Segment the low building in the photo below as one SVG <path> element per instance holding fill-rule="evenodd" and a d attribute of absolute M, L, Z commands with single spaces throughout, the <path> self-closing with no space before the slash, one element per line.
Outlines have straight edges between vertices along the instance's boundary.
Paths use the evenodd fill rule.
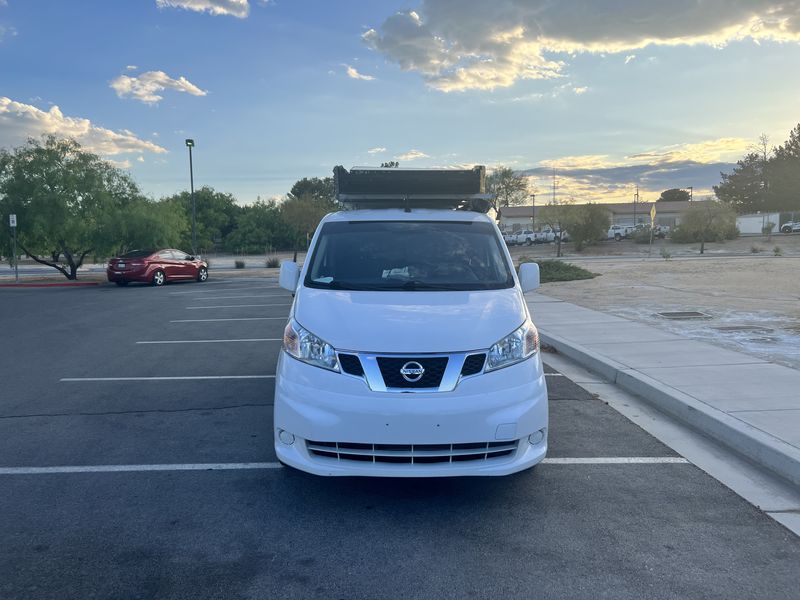
<path fill-rule="evenodd" d="M 693 205 L 708 201 L 710 200 L 698 200 L 694 201 L 677 201 L 610 203 L 599 205 L 609 210 L 610 224 L 646 224 L 650 222 L 650 210 L 654 203 L 656 207 L 656 224 L 674 227 L 680 223 L 680 216 Z M 542 205 L 525 205 L 500 208 L 499 226 L 502 231 L 517 231 L 523 229 L 538 229 L 541 224 L 537 216 Z"/>
<path fill-rule="evenodd" d="M 740 233 L 744 235 L 761 235 L 765 233 L 765 228 L 769 227 L 768 233 L 777 233 L 780 221 L 780 213 L 757 213 L 753 214 L 741 215 L 736 218 L 736 225 Z"/>

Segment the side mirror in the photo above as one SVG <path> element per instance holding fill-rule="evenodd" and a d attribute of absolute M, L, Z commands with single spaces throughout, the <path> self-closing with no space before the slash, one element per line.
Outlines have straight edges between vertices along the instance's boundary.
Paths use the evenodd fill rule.
<path fill-rule="evenodd" d="M 281 261 L 279 277 L 279 286 L 293 293 L 295 292 L 298 284 L 300 271 L 296 262 L 288 260 Z"/>
<path fill-rule="evenodd" d="M 519 278 L 523 294 L 536 289 L 540 286 L 540 274 L 539 265 L 535 263 L 525 263 L 520 265 L 519 270 Z"/>

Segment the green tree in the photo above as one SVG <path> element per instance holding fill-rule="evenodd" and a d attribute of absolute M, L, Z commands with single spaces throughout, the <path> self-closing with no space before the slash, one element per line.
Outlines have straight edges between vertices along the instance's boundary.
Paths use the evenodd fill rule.
<path fill-rule="evenodd" d="M 688 201 L 692 198 L 689 192 L 683 189 L 674 188 L 663 191 L 657 201 Z"/>
<path fill-rule="evenodd" d="M 335 203 L 334 199 L 335 193 L 334 182 L 332 177 L 321 178 L 315 177 L 313 178 L 304 178 L 294 183 L 288 195 L 291 198 L 310 197 L 315 200 L 324 203 L 328 202 L 333 210 Z"/>
<path fill-rule="evenodd" d="M 562 223 L 575 245 L 576 250 L 580 251 L 587 245 L 593 244 L 600 240 L 605 239 L 610 223 L 610 212 L 601 205 L 590 203 L 588 204 L 565 207 L 565 215 Z"/>
<path fill-rule="evenodd" d="M 114 254 L 121 254 L 134 249 L 154 249 L 168 247 L 179 247 L 190 229 L 188 220 L 182 208 L 177 203 L 158 202 L 141 197 L 132 199 L 123 206 L 108 208 L 97 221 L 114 243 Z"/>
<path fill-rule="evenodd" d="M 767 197 L 764 185 L 765 177 L 763 170 L 764 163 L 761 157 L 756 153 L 750 153 L 738 161 L 731 174 L 721 173 L 721 183 L 713 188 L 717 198 L 731 207 L 739 214 L 753 213 L 767 209 Z"/>
<path fill-rule="evenodd" d="M 295 238 L 294 234 L 286 225 L 280 208 L 274 200 L 266 201 L 258 200 L 254 204 L 243 207 L 236 219 L 236 225 L 233 231 L 226 238 L 225 246 L 228 251 L 235 252 L 257 253 L 262 252 L 266 253 L 272 250 L 292 248 Z"/>
<path fill-rule="evenodd" d="M 524 176 L 515 172 L 510 168 L 499 166 L 493 170 L 486 180 L 487 193 L 492 194 L 492 207 L 496 210 L 509 206 L 523 204 L 529 197 L 527 181 Z"/>
<path fill-rule="evenodd" d="M 329 201 L 319 199 L 311 195 L 294 196 L 290 195 L 280 204 L 280 214 L 288 230 L 292 232 L 292 244 L 296 250 L 306 247 L 306 242 L 314 232 L 322 218 L 334 208 L 335 204 Z"/>
<path fill-rule="evenodd" d="M 774 149 L 773 155 L 766 164 L 767 178 L 769 182 L 769 206 L 770 210 L 793 211 L 800 210 L 800 123 L 789 133 L 789 139 L 783 144 Z"/>
<path fill-rule="evenodd" d="M 0 150 L 0 214 L 16 213 L 18 217 L 18 247 L 37 262 L 55 268 L 70 280 L 77 279 L 77 272 L 87 256 L 93 253 L 102 255 L 113 251 L 117 243 L 114 231 L 108 227 L 108 213 L 118 212 L 142 197 L 138 188 L 128 175 L 92 153 L 83 150 L 77 142 L 45 135 L 41 140 L 31 139 L 24 145 L 11 150 Z M 7 227 L 1 227 L 3 237 L 8 238 Z"/>
<path fill-rule="evenodd" d="M 550 227 L 552 231 L 558 233 L 555 239 L 556 245 L 556 257 L 562 257 L 561 246 L 561 237 L 560 232 L 565 231 L 570 221 L 574 207 L 572 201 L 552 202 L 541 208 L 538 213 L 538 220 Z"/>
<path fill-rule="evenodd" d="M 735 238 L 738 234 L 736 227 L 736 213 L 731 207 L 719 202 L 712 201 L 696 202 L 690 209 L 681 215 L 680 225 L 676 227 L 671 236 L 673 241 L 681 243 L 690 242 L 700 242 L 700 253 L 704 254 L 705 242 L 718 241 Z"/>
<path fill-rule="evenodd" d="M 227 193 L 219 192 L 211 187 L 205 186 L 195 191 L 197 249 L 193 250 L 201 254 L 214 249 L 217 244 L 224 244 L 225 239 L 233 230 L 236 224 L 236 217 L 241 209 L 232 195 Z M 168 204 L 174 204 L 180 207 L 188 220 L 189 228 L 184 233 L 179 244 L 182 250 L 192 249 L 191 226 L 192 205 L 190 192 L 184 191 L 162 199 Z"/>

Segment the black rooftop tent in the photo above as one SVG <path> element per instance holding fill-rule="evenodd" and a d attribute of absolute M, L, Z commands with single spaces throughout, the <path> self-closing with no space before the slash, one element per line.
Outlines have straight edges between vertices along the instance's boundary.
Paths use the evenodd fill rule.
<path fill-rule="evenodd" d="M 485 192 L 485 166 L 476 166 L 470 169 L 410 169 L 388 168 L 353 168 L 349 171 L 340 165 L 333 169 L 336 198 L 340 203 L 352 208 L 445 208 L 471 210 L 485 212 L 489 211 L 491 195 Z"/>

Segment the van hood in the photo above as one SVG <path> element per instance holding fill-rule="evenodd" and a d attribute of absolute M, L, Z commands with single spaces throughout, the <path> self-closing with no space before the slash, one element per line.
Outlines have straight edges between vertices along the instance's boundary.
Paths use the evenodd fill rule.
<path fill-rule="evenodd" d="M 382 353 L 430 353 L 461 352 L 488 348 L 521 325 L 527 317 L 527 309 L 522 295 L 516 288 L 474 291 L 419 291 L 399 292 L 326 290 L 300 287 L 295 300 L 294 316 L 300 325 L 339 350 Z"/>

